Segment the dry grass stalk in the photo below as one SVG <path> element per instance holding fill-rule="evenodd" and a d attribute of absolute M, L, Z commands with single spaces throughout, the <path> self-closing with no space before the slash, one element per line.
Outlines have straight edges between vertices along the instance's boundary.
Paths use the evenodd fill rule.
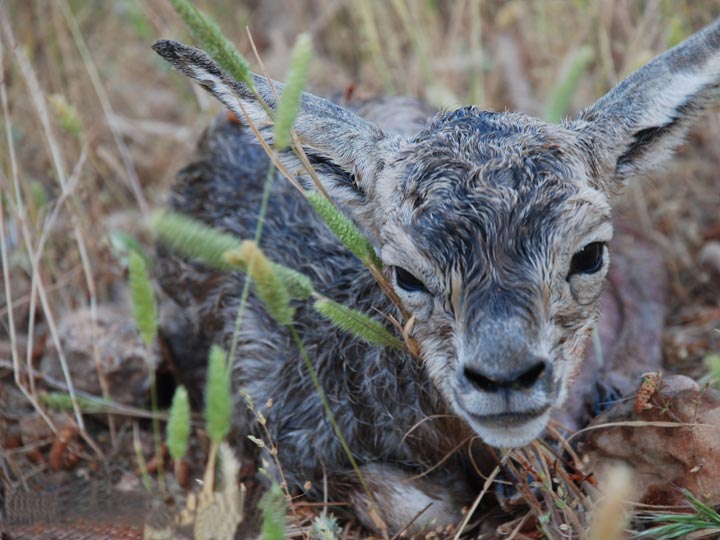
<path fill-rule="evenodd" d="M 602 482 L 601 490 L 604 496 L 596 504 L 592 512 L 591 524 L 588 536 L 589 540 L 622 540 L 626 536 L 624 532 L 629 520 L 630 515 L 628 502 L 632 491 L 632 472 L 627 466 L 619 465 L 608 470 Z"/>

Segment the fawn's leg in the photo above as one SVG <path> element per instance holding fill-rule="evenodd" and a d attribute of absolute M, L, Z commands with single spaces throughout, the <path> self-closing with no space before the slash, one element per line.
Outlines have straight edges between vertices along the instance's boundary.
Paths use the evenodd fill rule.
<path fill-rule="evenodd" d="M 373 464 L 360 467 L 363 477 L 377 505 L 377 512 L 373 511 L 369 496 L 357 478 L 353 478 L 353 488 L 348 494 L 353 509 L 358 518 L 366 527 L 381 533 L 382 525 L 376 512 L 387 527 L 387 532 L 390 537 L 404 531 L 404 536 L 411 536 L 450 525 L 457 525 L 462 517 L 461 508 L 468 500 L 468 487 L 462 482 L 453 480 L 440 476 L 426 476 L 418 478 L 408 472 L 389 465 Z"/>

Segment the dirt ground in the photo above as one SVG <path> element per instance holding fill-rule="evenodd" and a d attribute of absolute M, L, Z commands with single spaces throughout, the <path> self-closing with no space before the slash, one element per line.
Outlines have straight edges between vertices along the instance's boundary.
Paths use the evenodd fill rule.
<path fill-rule="evenodd" d="M 144 218 L 162 203 L 175 172 L 187 162 L 199 134 L 221 107 L 164 64 L 149 47 L 161 37 L 192 41 L 167 0 L 0 0 L 0 126 L 0 174 L 4 288 L 0 292 L 0 480 L 0 516 L 9 522 L 68 521 L 81 528 L 87 520 L 106 521 L 104 530 L 69 534 L 66 525 L 34 531 L 27 523 L 4 538 L 138 538 L 137 519 L 147 505 L 135 455 L 137 446 L 154 471 L 148 385 L 149 366 L 158 365 L 161 409 L 168 406 L 175 385 L 162 343 L 149 352 L 138 338 L 127 307 L 127 252 L 136 242 L 152 255 L 152 241 Z M 547 101 L 582 45 L 590 46 L 593 56 L 567 106 L 567 116 L 593 101 L 633 70 L 720 15 L 720 1 L 530 1 L 388 2 L 324 0 L 204 0 L 195 3 L 214 17 L 255 68 L 246 26 L 271 76 L 282 80 L 287 67 L 288 53 L 299 31 L 312 32 L 315 50 L 308 89 L 323 95 L 359 100 L 388 93 L 417 96 L 441 107 L 473 103 L 494 110 L 513 109 L 543 117 Z M 666 318 L 662 331 L 662 358 L 665 371 L 684 374 L 704 383 L 710 381 L 706 360 L 720 353 L 720 110 L 714 107 L 696 125 L 675 158 L 664 170 L 631 182 L 618 198 L 615 219 L 643 233 L 660 257 L 668 275 Z M 113 399 L 118 414 L 78 414 L 48 403 L 47 392 L 66 391 L 70 383 L 89 394 Z M 195 437 L 188 462 L 191 478 L 201 477 L 207 442 Z M 298 502 L 299 523 L 306 524 L 317 511 Z M 184 501 L 183 490 L 175 486 L 163 503 Z M 162 521 L 164 512 L 153 511 L 150 518 Z M 252 485 L 252 466 L 242 473 Z M 22 498 L 28 490 L 45 498 Z M 305 530 L 292 530 L 297 537 L 308 537 Z M 74 367 L 65 373 L 62 361 Z"/>

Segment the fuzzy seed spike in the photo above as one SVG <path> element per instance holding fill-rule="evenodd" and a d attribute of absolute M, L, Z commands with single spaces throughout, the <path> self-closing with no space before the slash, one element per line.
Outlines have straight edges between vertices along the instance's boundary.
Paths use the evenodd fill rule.
<path fill-rule="evenodd" d="M 184 256 L 195 258 L 215 268 L 222 270 L 229 270 L 233 267 L 227 263 L 224 257 L 225 253 L 240 246 L 241 241 L 232 235 L 220 232 L 198 221 L 176 213 L 166 212 L 158 212 L 152 217 L 151 224 L 154 231 L 158 238 Z"/>
<path fill-rule="evenodd" d="M 360 231 L 350 219 L 343 214 L 329 201 L 317 192 L 307 191 L 305 196 L 316 211 L 342 244 L 346 247 L 364 263 L 367 265 L 382 266 L 370 242 Z"/>
<path fill-rule="evenodd" d="M 276 266 L 269 260 L 254 241 L 243 241 L 239 248 L 229 251 L 225 255 L 225 260 L 230 264 L 236 267 L 245 269 L 252 280 L 257 294 L 264 304 L 269 313 L 280 323 L 286 325 L 291 323 L 295 311 L 289 304 L 291 297 L 287 287 L 275 270 Z"/>
<path fill-rule="evenodd" d="M 334 325 L 358 337 L 367 343 L 384 346 L 388 346 L 399 349 L 403 349 L 404 345 L 402 341 L 391 334 L 384 328 L 380 322 L 359 311 L 353 309 L 326 298 L 323 298 L 316 301 L 314 305 L 315 310 L 326 318 Z"/>
<path fill-rule="evenodd" d="M 299 35 L 291 53 L 289 70 L 286 79 L 286 83 L 279 101 L 275 118 L 274 130 L 275 146 L 278 151 L 286 148 L 290 142 L 290 132 L 299 111 L 302 93 L 306 85 L 310 61 L 312 56 L 312 41 L 308 32 Z"/>
<path fill-rule="evenodd" d="M 261 538 L 264 540 L 283 540 L 286 538 L 285 533 L 285 526 L 286 502 L 285 497 L 279 484 L 274 482 L 269 489 L 263 496 L 260 501 L 259 506 L 262 512 L 263 521 Z"/>
<path fill-rule="evenodd" d="M 169 0 L 173 7 L 186 25 L 190 29 L 193 36 L 212 59 L 235 80 L 243 83 L 250 89 L 253 94 L 257 94 L 252 74 L 247 61 L 224 35 L 216 22 L 197 8 L 188 0 Z"/>
<path fill-rule="evenodd" d="M 133 309 L 133 313 L 134 319 L 143 340 L 148 348 L 152 347 L 153 342 L 157 333 L 157 312 L 153 288 L 148 275 L 145 263 L 141 255 L 133 251 L 129 257 L 129 285 Z"/>
<path fill-rule="evenodd" d="M 228 373 L 226 362 L 226 354 L 224 350 L 214 344 L 210 349 L 206 393 L 206 429 L 209 437 L 214 445 L 218 445 L 226 437 L 230 430 L 231 416 L 233 403 L 231 395 L 230 379 Z"/>
<path fill-rule="evenodd" d="M 188 395 L 185 387 L 179 386 L 176 390 L 173 398 L 166 430 L 168 450 L 172 458 L 177 462 L 183 458 L 187 450 L 190 431 L 190 411 Z"/>

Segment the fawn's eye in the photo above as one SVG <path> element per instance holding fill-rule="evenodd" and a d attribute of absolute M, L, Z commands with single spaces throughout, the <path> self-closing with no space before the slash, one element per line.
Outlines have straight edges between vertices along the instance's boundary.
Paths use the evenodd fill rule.
<path fill-rule="evenodd" d="M 573 255 L 570 266 L 568 278 L 576 274 L 593 274 L 599 271 L 603 265 L 603 258 L 605 242 L 592 242 Z"/>
<path fill-rule="evenodd" d="M 406 270 L 400 267 L 394 266 L 395 276 L 395 280 L 398 286 L 405 291 L 410 292 L 428 292 L 427 288 L 422 281 Z"/>

